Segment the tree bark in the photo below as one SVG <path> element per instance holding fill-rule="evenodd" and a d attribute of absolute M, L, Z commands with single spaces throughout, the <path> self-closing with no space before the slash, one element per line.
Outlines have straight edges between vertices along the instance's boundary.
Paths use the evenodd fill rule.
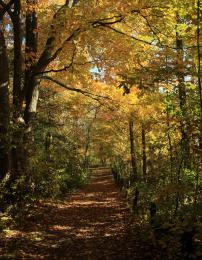
<path fill-rule="evenodd" d="M 183 41 L 178 32 L 176 32 L 176 38 L 177 58 L 177 71 L 178 85 L 179 103 L 181 115 L 180 123 L 181 133 L 181 148 L 183 163 L 186 168 L 191 168 L 190 149 L 190 140 L 188 132 L 189 124 L 188 114 L 186 98 L 186 91 L 184 69 L 184 52 Z M 179 15 L 177 13 L 177 23 L 179 24 L 181 23 Z"/>
<path fill-rule="evenodd" d="M 137 181 L 138 179 L 137 166 L 135 150 L 134 135 L 134 124 L 132 116 L 129 120 L 129 131 L 130 147 L 131 159 L 132 173 L 131 178 L 131 182 Z"/>
<path fill-rule="evenodd" d="M 145 126 L 143 122 L 142 124 L 142 172 L 144 181 L 146 182 L 147 174 L 147 163 L 146 148 L 146 135 Z"/>
<path fill-rule="evenodd" d="M 200 111 L 199 127 L 200 131 L 200 141 L 199 148 L 202 149 L 202 82 L 201 77 L 202 79 L 201 62 L 201 45 L 200 47 L 201 41 L 201 5 L 200 0 L 197 0 L 197 54 L 198 66 L 197 70 L 198 84 L 199 95 Z"/>
<path fill-rule="evenodd" d="M 14 66 L 13 87 L 13 114 L 14 120 L 20 117 L 21 116 L 22 108 L 23 97 L 22 94 L 22 52 L 21 54 L 22 48 L 22 43 L 21 22 L 21 2 L 20 0 L 16 0 L 14 3 L 14 11 L 12 16 L 11 17 L 13 23 L 14 35 Z"/>
<path fill-rule="evenodd" d="M 129 119 L 129 129 L 130 147 L 131 159 L 132 173 L 130 177 L 130 183 L 136 183 L 138 180 L 137 164 L 136 157 L 135 145 L 134 138 L 134 123 L 132 115 L 131 115 Z M 134 212 L 137 213 L 138 213 L 138 205 L 139 191 L 137 186 L 134 191 L 133 201 L 132 203 Z"/>
<path fill-rule="evenodd" d="M 88 156 L 89 158 L 88 154 L 90 146 L 91 140 L 91 134 L 93 126 L 94 123 L 97 117 L 97 116 L 100 106 L 97 108 L 95 108 L 95 112 L 94 116 L 92 120 L 89 124 L 87 128 L 86 141 L 84 155 L 84 168 L 88 168 L 89 166 L 89 160 Z"/>
<path fill-rule="evenodd" d="M 36 112 L 38 97 L 38 85 L 39 83 L 35 75 L 34 76 L 34 71 L 36 67 L 37 54 L 38 36 L 37 30 L 38 26 L 37 16 L 36 12 L 37 0 L 27 0 L 27 6 L 29 7 L 26 14 L 26 42 L 25 65 L 25 80 L 24 91 L 25 101 L 26 105 L 24 115 L 25 122 L 29 129 L 30 131 L 31 129 L 31 125 L 30 123 L 34 117 Z"/>
<path fill-rule="evenodd" d="M 171 136 L 169 130 L 170 132 L 170 120 L 168 112 L 167 115 L 166 119 L 167 127 L 167 134 L 168 142 L 168 146 L 170 161 L 170 182 L 173 183 L 173 177 L 174 163 L 173 148 Z"/>
<path fill-rule="evenodd" d="M 25 66 L 24 85 L 22 85 L 22 53 L 21 55 L 22 47 L 21 22 L 21 0 L 16 0 L 14 6 L 14 11 L 11 16 L 13 24 L 14 32 L 14 67 L 13 90 L 13 119 L 14 127 L 12 139 L 12 173 L 7 186 L 12 192 L 12 185 L 21 175 L 28 176 L 27 171 L 28 165 L 27 163 L 31 153 L 29 152 L 30 150 L 31 144 L 28 140 L 30 135 L 29 131 L 31 118 L 29 113 L 32 112 L 34 105 L 38 99 L 38 94 L 35 94 L 36 90 L 38 91 L 38 86 L 33 84 L 33 75 L 32 77 L 33 68 L 36 62 L 37 40 L 37 16 L 35 11 L 37 0 L 27 0 L 26 27 Z M 25 187 L 18 187 L 19 193 L 23 194 Z M 23 105 L 24 100 L 26 106 L 23 116 Z M 20 199 L 20 198 L 11 197 L 10 201 L 13 202 L 13 200 Z M 27 185 L 26 189 L 29 189 L 27 181 Z"/>
<path fill-rule="evenodd" d="M 10 185 L 16 180 L 23 171 L 23 167 L 22 167 L 24 159 L 23 144 L 23 140 L 24 122 L 22 116 L 23 97 L 22 88 L 22 79 L 23 71 L 22 67 L 23 63 L 22 52 L 22 40 L 21 17 L 21 0 L 16 0 L 14 3 L 14 10 L 11 14 L 11 19 L 13 24 L 14 38 L 14 66 L 13 71 L 14 69 L 13 82 L 13 125 L 14 125 L 12 137 L 12 172 L 11 177 L 9 181 Z"/>
<path fill-rule="evenodd" d="M 10 116 L 9 95 L 9 70 L 7 53 L 6 46 L 3 29 L 3 23 L 1 19 L 0 22 L 0 179 L 4 178 L 9 172 L 10 170 Z"/>

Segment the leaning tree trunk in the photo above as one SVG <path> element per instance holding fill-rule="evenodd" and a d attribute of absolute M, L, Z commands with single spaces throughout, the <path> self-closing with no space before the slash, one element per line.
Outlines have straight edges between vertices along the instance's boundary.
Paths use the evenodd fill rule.
<path fill-rule="evenodd" d="M 32 155 L 34 151 L 34 130 L 36 113 L 39 94 L 39 76 L 42 75 L 46 68 L 59 54 L 63 47 L 59 47 L 54 53 L 52 53 L 56 44 L 56 40 L 54 35 L 55 31 L 51 32 L 44 49 L 40 57 L 37 62 L 37 56 L 38 34 L 37 35 L 38 27 L 37 11 L 38 0 L 26 0 L 27 7 L 26 16 L 26 34 L 25 41 L 26 39 L 25 54 L 25 71 L 24 86 L 19 93 L 19 88 L 15 87 L 15 96 L 17 97 L 20 92 L 20 98 L 16 98 L 16 102 L 14 102 L 15 107 L 22 108 L 22 103 L 25 102 L 25 109 L 23 113 L 24 129 L 20 129 L 21 132 L 22 142 L 16 141 L 19 143 L 16 145 L 21 151 L 21 159 L 14 155 L 16 159 L 14 163 L 17 167 L 17 174 L 19 177 L 19 172 L 24 172 L 28 179 L 27 171 L 29 167 L 29 159 Z M 75 6 L 78 1 L 74 0 L 75 1 L 66 1 L 63 7 L 59 9 L 57 13 L 63 12 L 63 9 L 67 8 L 71 8 Z M 16 59 L 15 61 L 18 68 L 18 72 L 16 69 L 16 80 L 18 87 L 20 82 L 18 77 L 20 70 L 20 66 L 18 66 L 20 62 Z M 14 15 L 20 15 L 20 0 L 17 0 L 15 4 L 15 10 L 19 9 Z M 21 44 L 19 35 L 15 34 L 14 36 L 15 44 L 16 46 Z M 18 24 L 19 22 L 19 17 L 16 16 L 15 25 L 15 33 L 19 28 Z M 66 41 L 70 41 L 77 35 L 77 29 L 72 34 Z M 17 54 L 20 59 L 20 53 L 17 53 L 17 49 L 16 47 L 15 57 L 17 58 Z M 57 20 L 57 15 L 54 15 L 53 23 Z M 51 28 L 55 28 L 53 25 Z"/>
<path fill-rule="evenodd" d="M 9 173 L 10 169 L 10 118 L 9 97 L 9 73 L 8 60 L 7 56 L 5 40 L 3 31 L 3 27 L 2 20 L 0 20 L 0 180 L 3 178 Z"/>
<path fill-rule="evenodd" d="M 26 0 L 28 6 L 26 16 L 26 43 L 25 72 L 25 85 L 23 91 L 25 97 L 26 109 L 25 107 L 24 117 L 27 128 L 26 132 L 31 134 L 36 112 L 39 93 L 40 75 L 42 75 L 47 67 L 59 54 L 63 48 L 63 45 L 66 43 L 73 40 L 80 31 L 77 27 L 72 33 L 62 44 L 62 45 L 55 50 L 57 39 L 55 35 L 55 25 L 54 23 L 58 24 L 57 18 L 61 12 L 62 14 L 66 8 L 73 8 L 80 0 L 67 0 L 65 4 L 54 15 L 50 33 L 43 51 L 37 62 L 37 56 L 38 34 L 37 35 L 38 27 L 38 22 L 36 9 L 37 9 L 38 0 Z"/>
<path fill-rule="evenodd" d="M 77 4 L 78 0 L 68 1 L 59 9 L 56 13 L 53 18 L 52 30 L 50 33 L 43 51 L 38 60 L 37 59 L 37 55 L 38 35 L 37 33 L 38 29 L 37 8 L 38 0 L 27 0 L 26 26 L 26 30 L 25 67 L 25 81 L 23 91 L 23 96 L 25 99 L 25 109 L 24 113 L 25 129 L 24 139 L 25 163 L 23 164 L 27 165 L 26 161 L 32 154 L 34 150 L 33 146 L 34 144 L 34 130 L 36 115 L 37 106 L 39 95 L 40 75 L 42 75 L 49 64 L 58 56 L 61 51 L 63 47 L 60 46 L 55 52 L 54 49 L 56 44 L 55 29 L 54 23 L 58 24 L 57 23 L 57 14 L 61 13 L 67 8 L 72 8 Z M 76 29 L 65 41 L 64 43 L 72 40 L 80 31 Z"/>

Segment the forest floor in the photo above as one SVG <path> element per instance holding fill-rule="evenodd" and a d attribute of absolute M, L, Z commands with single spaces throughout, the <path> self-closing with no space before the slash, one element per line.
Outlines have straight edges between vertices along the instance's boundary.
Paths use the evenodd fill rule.
<path fill-rule="evenodd" d="M 71 194 L 61 201 L 42 201 L 35 206 L 34 211 L 28 214 L 21 224 L 17 227 L 4 233 L 1 237 L 0 242 L 0 259 L 82 259 L 92 260 L 103 259 L 114 260 L 122 259 L 126 260 L 133 259 L 156 259 L 150 256 L 150 246 L 144 240 L 145 234 L 143 228 L 127 208 L 124 199 L 120 192 L 114 184 L 113 178 L 110 170 L 98 169 L 93 171 L 90 183 L 79 191 Z"/>

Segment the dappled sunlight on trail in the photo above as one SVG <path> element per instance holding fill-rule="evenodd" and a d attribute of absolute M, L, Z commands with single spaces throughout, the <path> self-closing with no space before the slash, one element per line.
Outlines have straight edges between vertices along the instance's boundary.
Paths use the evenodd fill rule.
<path fill-rule="evenodd" d="M 3 240 L 7 247 L 7 250 L 1 249 L 0 254 L 6 259 L 100 259 L 144 259 L 139 256 L 141 248 L 136 241 L 139 232 L 138 225 L 130 214 L 119 192 L 114 184 L 112 175 L 110 170 L 96 169 L 93 172 L 90 184 L 85 187 L 80 191 L 67 196 L 64 201 L 43 201 L 37 206 L 35 215 L 28 216 L 20 231 L 16 232 L 12 237 L 7 237 Z M 136 234 L 132 233 L 132 228 L 136 225 Z"/>

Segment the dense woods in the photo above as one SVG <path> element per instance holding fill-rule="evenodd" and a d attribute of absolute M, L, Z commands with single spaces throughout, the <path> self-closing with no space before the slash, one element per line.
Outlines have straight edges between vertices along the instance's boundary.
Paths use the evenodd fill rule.
<path fill-rule="evenodd" d="M 125 197 L 130 209 L 141 223 L 149 224 L 160 248 L 168 254 L 151 259 L 199 259 L 202 253 L 199 248 L 201 231 L 200 225 L 201 215 L 201 189 L 202 115 L 202 72 L 201 63 L 202 41 L 202 0 L 130 0 L 126 1 L 88 0 L 5 0 L 0 2 L 0 211 L 2 217 L 15 215 L 30 209 L 37 201 L 47 198 L 61 198 L 68 193 L 81 187 L 89 181 L 92 167 L 102 166 L 111 168 L 116 183 Z M 176 246 L 173 250 L 167 250 L 167 245 Z M 0 219 L 0 231 L 5 229 Z"/>

